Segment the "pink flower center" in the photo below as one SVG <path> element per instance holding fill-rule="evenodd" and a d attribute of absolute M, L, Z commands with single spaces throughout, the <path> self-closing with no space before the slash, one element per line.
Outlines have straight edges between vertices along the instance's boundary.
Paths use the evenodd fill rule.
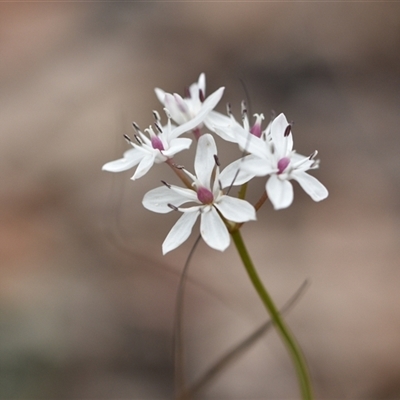
<path fill-rule="evenodd" d="M 286 157 L 282 157 L 278 162 L 278 174 L 280 174 L 284 172 L 287 167 L 290 163 L 290 158 Z"/>
<path fill-rule="evenodd" d="M 164 150 L 164 147 L 162 142 L 160 138 L 156 136 L 153 136 L 151 139 L 151 143 L 153 148 L 156 149 L 160 150 L 160 151 Z"/>
<path fill-rule="evenodd" d="M 265 117 L 261 114 L 255 114 L 256 120 L 254 124 L 250 130 L 250 133 L 255 136 L 260 138 L 262 134 L 262 122 L 264 118 Z"/>
<path fill-rule="evenodd" d="M 207 188 L 201 187 L 197 190 L 197 197 L 200 202 L 204 204 L 212 204 L 214 199 L 213 193 L 209 190 Z"/>
<path fill-rule="evenodd" d="M 252 128 L 250 129 L 250 133 L 259 138 L 261 137 L 262 130 L 261 129 L 261 124 L 256 124 L 258 123 L 254 124 Z"/>

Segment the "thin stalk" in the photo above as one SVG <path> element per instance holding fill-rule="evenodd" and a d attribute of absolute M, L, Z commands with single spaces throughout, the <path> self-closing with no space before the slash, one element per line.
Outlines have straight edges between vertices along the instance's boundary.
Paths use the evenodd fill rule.
<path fill-rule="evenodd" d="M 190 398 L 186 387 L 185 370 L 184 363 L 185 358 L 184 354 L 183 337 L 183 324 L 184 298 L 184 291 L 188 273 L 190 262 L 199 243 L 201 238 L 199 234 L 190 252 L 186 261 L 179 281 L 176 304 L 174 327 L 174 365 L 175 387 L 175 398 L 178 400 L 185 400 Z"/>
<path fill-rule="evenodd" d="M 295 368 L 303 400 L 309 400 L 313 399 L 310 377 L 304 357 L 300 348 L 283 319 L 280 313 L 269 294 L 265 288 L 255 268 L 241 235 L 240 230 L 232 231 L 231 233 L 232 238 L 251 281 L 258 294 L 269 314 L 291 357 Z"/>
<path fill-rule="evenodd" d="M 167 159 L 166 163 L 169 165 L 174 172 L 181 180 L 185 185 L 188 188 L 193 190 L 193 186 L 191 181 L 185 173 L 183 172 L 182 168 L 178 167 L 174 162 L 172 158 L 168 159 Z"/>
<path fill-rule="evenodd" d="M 239 191 L 238 196 L 239 199 L 245 199 L 246 195 L 247 187 L 248 187 L 248 183 L 246 181 L 246 183 L 242 185 Z"/>
<path fill-rule="evenodd" d="M 257 203 L 254 205 L 254 209 L 255 207 L 256 211 L 258 211 L 267 199 L 268 197 L 266 192 L 264 191 Z"/>

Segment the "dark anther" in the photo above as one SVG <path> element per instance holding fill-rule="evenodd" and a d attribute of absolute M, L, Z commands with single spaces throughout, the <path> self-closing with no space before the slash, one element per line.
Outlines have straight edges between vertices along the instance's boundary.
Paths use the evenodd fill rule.
<path fill-rule="evenodd" d="M 220 166 L 220 163 L 217 155 L 212 156 L 214 157 L 215 162 L 218 167 Z"/>
<path fill-rule="evenodd" d="M 170 189 L 171 187 L 172 186 L 165 181 L 161 180 L 161 181 L 166 187 Z"/>
<path fill-rule="evenodd" d="M 126 140 L 130 143 L 132 143 L 132 142 L 131 138 L 127 135 L 125 134 L 123 135 Z"/>
<path fill-rule="evenodd" d="M 202 103 L 203 103 L 205 99 L 205 95 L 203 91 L 200 89 L 199 90 L 199 98 Z"/>
<path fill-rule="evenodd" d="M 317 156 L 318 152 L 316 149 L 309 157 L 310 161 L 311 160 L 313 159 Z"/>
<path fill-rule="evenodd" d="M 157 122 L 161 120 L 159 113 L 155 110 L 153 110 L 153 115 L 155 119 Z"/>
<path fill-rule="evenodd" d="M 133 128 L 138 132 L 142 131 L 140 129 L 140 128 L 136 122 L 132 122 Z"/>
<path fill-rule="evenodd" d="M 158 123 L 158 121 L 154 123 L 154 125 L 158 131 L 160 133 L 162 133 L 163 132 L 161 127 Z"/>
<path fill-rule="evenodd" d="M 231 103 L 230 105 L 229 101 L 226 106 L 227 110 L 227 113 L 230 117 L 232 114 Z"/>
<path fill-rule="evenodd" d="M 136 140 L 138 143 L 138 144 L 142 145 L 143 143 L 142 139 L 136 134 L 134 136 Z"/>
<path fill-rule="evenodd" d="M 290 123 L 286 128 L 284 133 L 284 137 L 290 136 L 288 135 L 291 133 L 291 129 L 292 125 Z"/>
<path fill-rule="evenodd" d="M 246 102 L 244 101 L 242 101 L 241 106 L 241 111 L 243 115 L 247 114 L 247 109 Z"/>
<path fill-rule="evenodd" d="M 177 209 L 179 208 L 169 203 L 168 204 L 167 203 L 168 207 L 172 208 L 171 209 L 175 211 L 180 211 Z"/>

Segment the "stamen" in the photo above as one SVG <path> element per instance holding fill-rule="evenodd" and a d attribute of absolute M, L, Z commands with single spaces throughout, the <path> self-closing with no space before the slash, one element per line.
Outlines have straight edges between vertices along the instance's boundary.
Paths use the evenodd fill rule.
<path fill-rule="evenodd" d="M 163 131 L 161 127 L 158 122 L 160 121 L 158 121 L 154 123 L 154 125 L 160 134 L 161 133 L 163 132 Z"/>
<path fill-rule="evenodd" d="M 143 140 L 136 134 L 134 136 L 136 140 L 138 143 L 138 144 L 142 145 L 143 144 Z"/>
<path fill-rule="evenodd" d="M 159 113 L 155 110 L 153 110 L 153 115 L 157 123 L 158 122 L 161 120 Z"/>
<path fill-rule="evenodd" d="M 318 152 L 316 149 L 309 157 L 310 161 L 311 160 L 313 159 L 317 156 Z"/>
<path fill-rule="evenodd" d="M 232 114 L 231 104 L 229 102 L 226 104 L 227 112 L 228 116 L 231 116 Z"/>
<path fill-rule="evenodd" d="M 162 184 L 163 184 L 168 188 L 170 189 L 171 187 L 171 185 L 166 182 L 167 181 L 161 180 Z"/>
<path fill-rule="evenodd" d="M 171 208 L 171 209 L 175 211 L 179 211 L 178 207 L 175 206 L 169 203 L 166 205 Z"/>
<path fill-rule="evenodd" d="M 292 125 L 290 123 L 286 128 L 284 133 L 284 137 L 290 136 L 288 135 L 291 133 L 291 129 Z"/>
<path fill-rule="evenodd" d="M 139 126 L 136 122 L 132 122 L 133 127 L 139 134 L 141 131 L 141 130 Z"/>
<path fill-rule="evenodd" d="M 199 90 L 199 98 L 202 103 L 203 103 L 205 99 L 205 95 L 203 91 L 200 89 Z"/>
<path fill-rule="evenodd" d="M 243 100 L 241 103 L 241 110 L 242 116 L 247 115 L 247 109 L 246 102 Z"/>
<path fill-rule="evenodd" d="M 220 166 L 220 164 L 219 159 L 217 155 L 212 156 L 214 157 L 215 162 L 218 167 Z"/>
<path fill-rule="evenodd" d="M 132 144 L 132 141 L 130 137 L 126 134 L 123 135 L 125 139 L 126 139 L 128 143 Z"/>

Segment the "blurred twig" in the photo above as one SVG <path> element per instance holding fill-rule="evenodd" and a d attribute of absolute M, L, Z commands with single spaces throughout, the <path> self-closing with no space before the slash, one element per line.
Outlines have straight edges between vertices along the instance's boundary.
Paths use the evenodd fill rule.
<path fill-rule="evenodd" d="M 229 350 L 221 357 L 196 381 L 185 391 L 182 392 L 177 398 L 180 400 L 190 399 L 208 384 L 213 379 L 235 360 L 246 352 L 252 345 L 272 328 L 274 323 L 270 320 L 263 324 L 250 335 Z M 304 293 L 305 290 L 310 283 L 306 280 L 286 303 L 280 311 L 283 314 L 287 313 L 295 304 Z"/>

